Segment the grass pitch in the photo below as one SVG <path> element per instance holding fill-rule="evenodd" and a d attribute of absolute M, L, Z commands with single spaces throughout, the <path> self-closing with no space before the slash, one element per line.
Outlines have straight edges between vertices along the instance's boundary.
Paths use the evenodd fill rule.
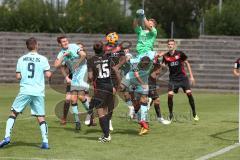
<path fill-rule="evenodd" d="M 83 159 L 90 160 L 94 159 L 103 160 L 133 160 L 131 159 L 143 160 L 147 159 L 154 160 L 192 160 L 230 145 L 236 143 L 238 139 L 238 94 L 221 94 L 199 93 L 193 93 L 195 99 L 197 110 L 200 120 L 198 123 L 194 123 L 190 115 L 190 109 L 187 97 L 183 94 L 179 94 L 174 97 L 174 106 L 175 116 L 177 121 L 167 126 L 162 125 L 155 120 L 155 112 L 152 106 L 150 113 L 151 117 L 150 128 L 150 134 L 143 136 L 138 136 L 139 125 L 135 122 L 126 119 L 127 107 L 122 101 L 114 111 L 113 120 L 114 131 L 111 133 L 112 137 L 112 142 L 105 144 L 98 143 L 97 139 L 101 134 L 99 126 L 93 127 L 83 126 L 80 133 L 74 133 L 74 124 L 69 123 L 65 126 L 60 126 L 59 121 L 54 114 L 55 105 L 59 102 L 64 99 L 64 95 L 56 92 L 48 88 L 46 91 L 46 118 L 49 128 L 49 138 L 50 150 L 40 150 L 41 138 L 39 127 L 35 118 L 31 117 L 29 109 L 26 109 L 23 114 L 19 116 L 15 124 L 11 140 L 11 144 L 0 150 L 0 159 Z M 0 84 L 0 138 L 4 138 L 5 127 L 5 123 L 9 114 L 10 107 L 18 91 L 18 85 Z M 239 160 L 240 147 L 212 159 L 215 160 Z M 167 95 L 161 95 L 161 108 L 164 116 L 168 114 L 167 103 Z"/>

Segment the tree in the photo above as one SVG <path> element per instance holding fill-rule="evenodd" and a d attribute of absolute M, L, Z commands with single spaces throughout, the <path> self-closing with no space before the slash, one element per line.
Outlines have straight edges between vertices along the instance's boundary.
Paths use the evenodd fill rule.
<path fill-rule="evenodd" d="M 171 31 L 171 22 L 174 22 L 174 37 L 179 37 L 183 38 L 196 37 L 198 36 L 198 33 L 199 23 L 204 13 L 205 9 L 209 7 L 212 3 L 213 4 L 217 2 L 217 0 L 164 0 L 145 0 L 145 7 L 146 15 L 149 17 L 155 18 L 162 26 L 166 33 L 167 33 L 168 37 L 170 37 Z M 133 13 L 140 7 L 141 7 L 141 1 L 137 0 L 131 0 L 132 7 Z"/>
<path fill-rule="evenodd" d="M 46 3 L 42 0 L 23 0 L 19 1 L 15 0 L 5 0 L 2 5 L 1 8 L 0 14 L 3 19 L 0 23 L 0 30 L 5 31 L 13 31 L 34 32 L 57 32 L 58 30 L 58 18 L 57 14 L 53 7 L 48 3 Z"/>
<path fill-rule="evenodd" d="M 83 1 L 75 0 L 69 0 L 66 10 L 66 25 L 64 26 L 65 30 L 72 32 L 98 33 L 101 33 L 105 32 L 109 30 L 113 30 L 121 33 L 125 32 L 129 32 L 132 31 L 131 26 L 129 26 L 129 18 L 125 17 L 122 13 L 120 6 L 119 8 L 120 2 L 117 0 L 81 0 Z"/>
<path fill-rule="evenodd" d="M 238 17 L 240 16 L 239 7 L 240 9 L 240 1 L 230 0 L 228 1 L 224 1 L 222 11 L 223 12 L 219 13 L 218 6 L 212 6 L 212 8 L 206 12 L 205 18 L 206 20 L 206 30 L 207 34 L 218 35 L 240 35 L 240 29 L 239 31 L 240 26 L 240 22 Z"/>

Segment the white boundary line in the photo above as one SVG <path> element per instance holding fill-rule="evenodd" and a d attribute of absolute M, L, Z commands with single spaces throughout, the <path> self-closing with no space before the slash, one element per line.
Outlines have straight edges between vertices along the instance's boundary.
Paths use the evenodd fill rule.
<path fill-rule="evenodd" d="M 227 152 L 235 148 L 240 147 L 240 143 L 236 143 L 236 144 L 226 147 L 220 150 L 206 155 L 196 159 L 197 160 L 207 160 L 214 157 L 218 156 Z"/>
<path fill-rule="evenodd" d="M 207 160 L 214 157 L 221 155 L 235 148 L 240 147 L 240 76 L 239 78 L 239 90 L 238 95 L 239 93 L 238 98 L 239 98 L 238 102 L 239 100 L 238 105 L 238 122 L 239 120 L 238 125 L 238 143 L 232 145 L 224 148 L 220 150 L 213 153 L 210 153 L 195 160 Z"/>

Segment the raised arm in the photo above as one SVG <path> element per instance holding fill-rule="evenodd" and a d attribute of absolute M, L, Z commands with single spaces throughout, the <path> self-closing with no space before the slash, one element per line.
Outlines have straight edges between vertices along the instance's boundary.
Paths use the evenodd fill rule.
<path fill-rule="evenodd" d="M 152 31 L 152 29 L 151 24 L 150 26 L 148 19 L 147 21 L 146 17 L 143 19 L 145 27 L 150 31 Z"/>

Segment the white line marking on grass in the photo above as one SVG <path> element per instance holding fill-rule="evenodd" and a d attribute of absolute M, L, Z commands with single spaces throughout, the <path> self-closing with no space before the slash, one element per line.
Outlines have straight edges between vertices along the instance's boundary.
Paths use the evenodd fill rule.
<path fill-rule="evenodd" d="M 78 159 L 63 159 L 49 158 L 32 158 L 18 157 L 0 157 L 0 159 L 7 159 L 22 160 L 80 160 Z"/>
<path fill-rule="evenodd" d="M 21 118 L 17 119 L 17 121 L 29 120 L 30 119 L 35 119 L 37 117 L 32 116 L 31 117 Z M 52 117 L 56 115 L 49 115 L 44 117 L 48 118 L 46 117 Z M 4 123 L 8 120 L 7 119 L 4 121 L 0 121 L 0 123 Z"/>
<path fill-rule="evenodd" d="M 213 153 L 208 154 L 197 159 L 195 160 L 207 160 L 214 157 L 218 156 L 227 152 L 235 148 L 240 147 L 240 143 L 236 143 L 236 144 L 226 147 L 220 150 Z"/>

